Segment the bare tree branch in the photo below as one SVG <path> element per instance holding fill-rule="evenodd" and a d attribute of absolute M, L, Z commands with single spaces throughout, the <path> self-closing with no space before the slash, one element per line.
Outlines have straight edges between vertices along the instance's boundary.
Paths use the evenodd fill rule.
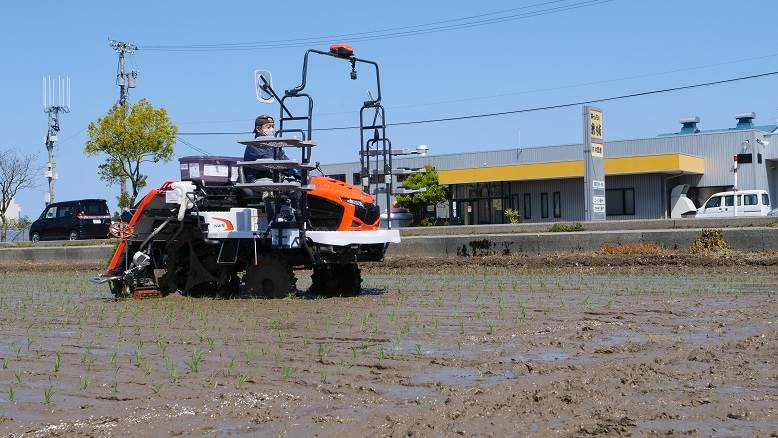
<path fill-rule="evenodd" d="M 4 241 L 7 235 L 7 231 L 10 223 L 6 216 L 12 200 L 20 191 L 36 187 L 36 178 L 39 174 L 41 169 L 34 154 L 22 155 L 13 150 L 0 150 L 0 241 Z"/>

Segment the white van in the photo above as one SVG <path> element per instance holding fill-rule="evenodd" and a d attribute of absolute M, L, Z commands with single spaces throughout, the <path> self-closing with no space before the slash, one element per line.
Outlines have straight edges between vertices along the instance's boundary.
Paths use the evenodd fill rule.
<path fill-rule="evenodd" d="M 717 193 L 713 195 L 706 201 L 704 205 L 697 210 L 696 218 L 712 218 L 741 217 L 766 216 L 770 210 L 770 203 L 769 194 L 763 190 L 743 190 L 735 192 L 731 191 Z M 735 194 L 737 197 L 737 212 L 734 211 Z"/>

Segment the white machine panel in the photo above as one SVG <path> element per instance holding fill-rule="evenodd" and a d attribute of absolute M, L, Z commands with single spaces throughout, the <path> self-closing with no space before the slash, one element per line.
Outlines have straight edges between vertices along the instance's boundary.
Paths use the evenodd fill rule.
<path fill-rule="evenodd" d="M 307 231 L 306 236 L 316 243 L 328 245 L 342 246 L 357 244 L 400 243 L 400 237 L 399 230 L 375 230 L 373 231 Z"/>
<path fill-rule="evenodd" d="M 209 212 L 204 212 L 198 213 L 208 225 L 208 238 L 214 239 L 225 238 L 252 238 L 255 232 L 258 228 L 258 211 L 254 208 L 233 208 L 229 211 Z"/>

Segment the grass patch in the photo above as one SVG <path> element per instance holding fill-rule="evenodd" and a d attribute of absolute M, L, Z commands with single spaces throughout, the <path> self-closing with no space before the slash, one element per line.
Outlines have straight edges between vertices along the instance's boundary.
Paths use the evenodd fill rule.
<path fill-rule="evenodd" d="M 642 243 L 630 243 L 614 245 L 608 244 L 603 244 L 598 252 L 599 254 L 618 255 L 643 255 L 648 256 L 669 254 L 670 250 L 659 245 L 652 243 L 640 242 Z"/>
<path fill-rule="evenodd" d="M 778 228 L 778 219 L 775 220 L 767 225 L 767 227 Z"/>
<path fill-rule="evenodd" d="M 581 223 L 575 222 L 577 223 L 555 223 L 549 227 L 548 232 L 576 232 L 585 231 L 584 227 Z"/>
<path fill-rule="evenodd" d="M 707 254 L 731 250 L 731 246 L 724 240 L 721 230 L 715 229 L 703 229 L 701 234 L 691 245 L 689 251 L 693 254 Z"/>

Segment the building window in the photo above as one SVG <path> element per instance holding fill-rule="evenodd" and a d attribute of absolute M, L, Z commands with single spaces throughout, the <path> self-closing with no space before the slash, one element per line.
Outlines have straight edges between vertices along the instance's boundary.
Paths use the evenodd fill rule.
<path fill-rule="evenodd" d="M 757 156 L 757 160 L 758 164 L 762 164 L 763 160 L 762 154 L 760 153 L 758 153 Z"/>
<path fill-rule="evenodd" d="M 361 185 L 361 173 L 359 172 L 355 172 L 352 177 L 353 185 Z"/>
<path fill-rule="evenodd" d="M 542 193 L 541 194 L 541 217 L 544 218 L 548 218 L 549 216 L 548 194 L 548 193 L 544 192 Z"/>
<path fill-rule="evenodd" d="M 553 195 L 553 212 L 554 218 L 560 218 L 561 216 L 561 193 L 559 192 L 554 192 Z"/>
<path fill-rule="evenodd" d="M 523 215 L 524 219 L 531 219 L 531 194 L 526 193 L 528 194 L 524 194 L 523 202 L 524 206 L 523 211 L 524 209 Z"/>
<path fill-rule="evenodd" d="M 342 182 L 346 182 L 346 178 L 345 174 L 334 174 L 332 175 L 328 175 L 328 177 Z"/>
<path fill-rule="evenodd" d="M 635 202 L 634 191 L 633 187 L 628 189 L 612 189 L 606 190 L 606 215 L 610 216 L 631 215 L 635 215 Z"/>
<path fill-rule="evenodd" d="M 737 154 L 737 163 L 740 164 L 751 164 L 753 161 L 753 155 L 749 153 L 750 154 Z"/>

